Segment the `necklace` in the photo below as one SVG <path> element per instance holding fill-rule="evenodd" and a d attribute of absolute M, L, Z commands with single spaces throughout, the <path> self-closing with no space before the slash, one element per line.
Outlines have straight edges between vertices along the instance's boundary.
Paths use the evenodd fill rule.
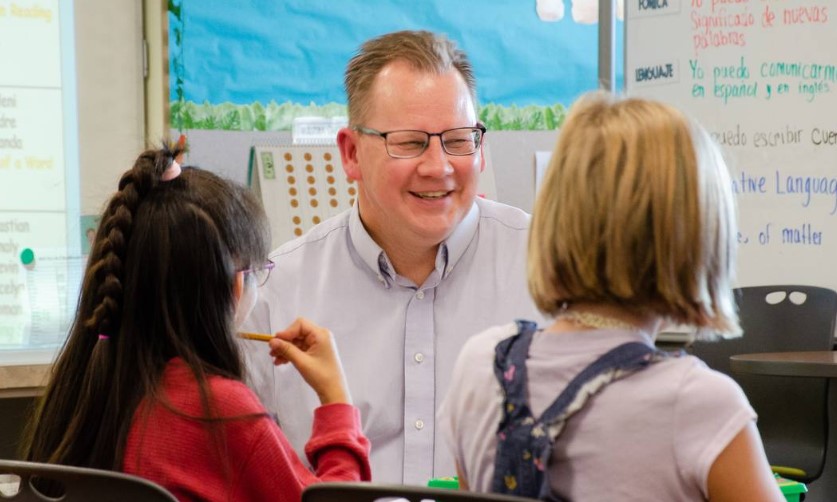
<path fill-rule="evenodd" d="M 566 303 L 562 308 L 562 311 L 555 316 L 556 320 L 564 320 L 586 327 L 604 329 L 618 329 L 634 331 L 639 329 L 637 326 L 613 317 L 585 311 L 568 311 Z"/>

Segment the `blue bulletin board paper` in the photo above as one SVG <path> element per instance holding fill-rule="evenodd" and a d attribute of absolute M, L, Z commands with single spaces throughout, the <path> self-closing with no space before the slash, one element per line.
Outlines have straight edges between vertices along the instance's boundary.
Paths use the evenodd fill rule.
<path fill-rule="evenodd" d="M 469 54 L 478 82 L 478 96 L 482 107 L 496 107 L 497 126 L 508 129 L 557 128 L 563 116 L 563 110 L 580 94 L 597 86 L 597 25 L 591 22 L 590 11 L 597 14 L 598 0 L 576 0 L 564 2 L 560 0 L 536 0 L 512 2 L 505 0 L 425 0 L 418 2 L 403 0 L 345 1 L 303 0 L 230 2 L 222 0 L 170 2 L 170 76 L 173 127 L 243 130 L 289 129 L 293 116 L 308 115 L 335 116 L 346 113 L 342 82 L 344 67 L 363 41 L 387 32 L 406 29 L 423 29 L 447 34 Z M 531 117 L 537 113 L 549 115 L 547 107 L 556 118 Z"/>

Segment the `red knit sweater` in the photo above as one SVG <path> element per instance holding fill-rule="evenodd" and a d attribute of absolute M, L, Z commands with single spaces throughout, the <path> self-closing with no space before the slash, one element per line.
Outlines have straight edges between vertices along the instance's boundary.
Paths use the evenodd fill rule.
<path fill-rule="evenodd" d="M 306 456 L 317 471 L 313 474 L 298 457 L 280 429 L 267 413 L 253 392 L 240 382 L 216 376 L 209 378 L 209 386 L 217 416 L 226 417 L 259 414 L 254 418 L 237 418 L 220 422 L 225 453 L 221 457 L 208 423 L 176 414 L 159 403 L 153 406 L 145 419 L 143 411 L 149 405 L 145 401 L 138 409 L 128 437 L 123 464 L 124 472 L 141 476 L 164 486 L 180 500 L 222 501 L 299 501 L 304 487 L 318 481 L 366 481 L 370 480 L 369 441 L 361 434 L 359 412 L 353 406 L 342 404 L 323 405 L 315 410 L 312 435 L 305 447 Z M 197 384 L 191 372 L 181 359 L 173 359 L 164 371 L 162 386 L 166 396 L 175 409 L 190 416 L 203 416 Z"/>

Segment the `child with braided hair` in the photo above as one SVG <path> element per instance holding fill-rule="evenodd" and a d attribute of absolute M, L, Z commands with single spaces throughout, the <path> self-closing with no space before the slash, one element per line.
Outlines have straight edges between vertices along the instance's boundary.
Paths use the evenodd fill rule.
<path fill-rule="evenodd" d="M 245 370 L 234 333 L 255 303 L 258 286 L 265 281 L 272 265 L 266 258 L 270 237 L 263 209 L 250 191 L 203 170 L 179 167 L 180 146 L 144 152 L 124 175 L 104 211 L 87 265 L 76 317 L 30 428 L 23 456 L 27 460 L 122 471 L 143 476 L 164 486 L 181 500 L 299 500 L 304 487 L 319 480 L 369 480 L 369 441 L 361 434 L 358 410 L 352 405 L 330 332 L 301 318 L 269 342 L 276 364 L 291 362 L 318 394 L 322 405 L 315 410 L 314 429 L 305 450 L 315 473 L 304 465 L 254 394 L 243 383 Z"/>

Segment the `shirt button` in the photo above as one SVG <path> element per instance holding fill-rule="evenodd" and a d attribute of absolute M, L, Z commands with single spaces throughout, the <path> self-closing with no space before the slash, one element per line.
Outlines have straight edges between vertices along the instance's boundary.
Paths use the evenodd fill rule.
<path fill-rule="evenodd" d="M 415 421 L 415 428 L 418 430 L 422 430 L 424 427 L 424 422 L 420 419 Z"/>
<path fill-rule="evenodd" d="M 416 294 L 416 298 L 420 300 L 422 300 L 424 297 L 424 292 L 420 290 Z"/>
<path fill-rule="evenodd" d="M 421 353 L 416 353 L 414 356 L 414 360 L 418 363 L 419 363 L 423 362 L 424 358 L 424 355 Z"/>

